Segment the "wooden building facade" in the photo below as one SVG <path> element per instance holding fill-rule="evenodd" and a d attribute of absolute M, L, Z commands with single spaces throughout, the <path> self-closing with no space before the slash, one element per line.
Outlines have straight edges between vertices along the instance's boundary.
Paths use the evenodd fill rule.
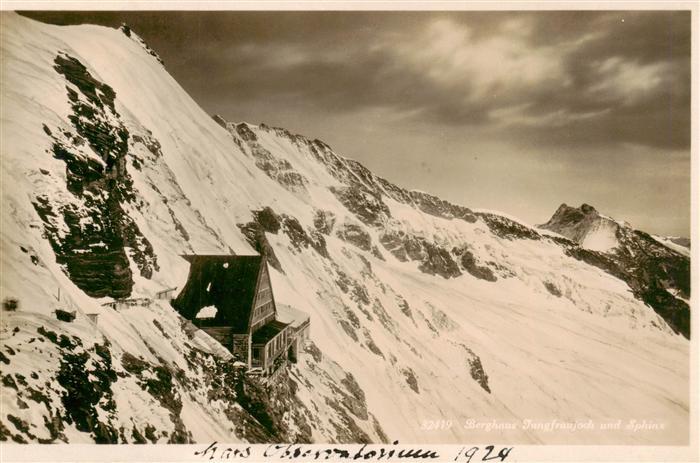
<path fill-rule="evenodd" d="M 190 262 L 190 270 L 186 284 L 176 299 L 171 302 L 176 310 L 232 352 L 236 360 L 245 363 L 250 370 L 270 375 L 288 360 L 296 361 L 297 347 L 296 330 L 290 329 L 290 325 L 277 319 L 277 312 L 267 262 L 262 256 L 209 255 L 187 255 L 183 258 Z"/>

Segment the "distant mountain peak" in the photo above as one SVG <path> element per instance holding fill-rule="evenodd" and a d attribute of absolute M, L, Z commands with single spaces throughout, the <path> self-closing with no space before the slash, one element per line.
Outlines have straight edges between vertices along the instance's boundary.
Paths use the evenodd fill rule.
<path fill-rule="evenodd" d="M 558 221 L 563 219 L 572 220 L 581 220 L 586 216 L 593 215 L 597 216 L 599 214 L 595 207 L 586 203 L 581 204 L 579 208 L 570 206 L 563 202 L 556 211 L 548 223 L 556 219 Z"/>
<path fill-rule="evenodd" d="M 602 215 L 592 206 L 586 203 L 577 208 L 569 206 L 563 202 L 548 222 L 538 227 L 556 232 L 590 250 L 606 252 L 618 246 L 618 233 L 621 223 Z"/>
<path fill-rule="evenodd" d="M 592 206 L 588 204 L 584 203 L 580 206 L 580 208 L 579 209 L 586 214 L 598 214 L 598 211 Z"/>

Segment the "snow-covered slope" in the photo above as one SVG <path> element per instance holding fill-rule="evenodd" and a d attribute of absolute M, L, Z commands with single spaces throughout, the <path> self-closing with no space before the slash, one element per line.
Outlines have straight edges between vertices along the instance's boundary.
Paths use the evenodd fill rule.
<path fill-rule="evenodd" d="M 690 257 L 690 240 L 686 238 L 680 237 L 672 237 L 666 236 L 652 235 L 653 238 L 658 241 L 665 246 L 687 257 Z"/>
<path fill-rule="evenodd" d="M 549 230 L 580 244 L 579 256 L 626 281 L 636 296 L 654 308 L 674 330 L 689 338 L 690 334 L 690 245 L 689 240 L 681 238 L 666 238 L 650 235 L 642 231 L 633 229 L 628 223 L 618 221 L 601 214 L 592 206 L 584 204 L 577 208 L 562 204 L 548 222 L 540 226 L 542 230 Z"/>
<path fill-rule="evenodd" d="M 683 443 L 688 433 L 688 342 L 638 296 L 627 281 L 569 241 L 490 212 L 476 212 L 421 192 L 401 189 L 334 151 L 324 143 L 263 125 L 236 124 L 208 116 L 171 78 L 155 54 L 131 31 L 89 26 L 57 27 L 2 13 L 2 298 L 17 300 L 17 309 L 2 311 L 2 438 L 18 441 L 180 442 L 209 440 L 232 441 L 455 442 L 494 439 L 533 443 Z M 285 312 L 310 314 L 312 343 L 270 391 L 235 367 L 218 344 L 180 317 L 165 300 L 128 308 L 101 305 L 116 298 L 153 298 L 156 291 L 184 284 L 188 268 L 180 253 L 266 253 L 276 298 Z M 465 420 L 514 422 L 556 420 L 647 419 L 665 423 L 664 430 L 651 432 L 539 429 L 511 426 L 498 430 L 463 426 Z M 76 311 L 74 321 L 59 321 L 55 310 Z M 431 430 L 432 420 L 451 421 Z"/>

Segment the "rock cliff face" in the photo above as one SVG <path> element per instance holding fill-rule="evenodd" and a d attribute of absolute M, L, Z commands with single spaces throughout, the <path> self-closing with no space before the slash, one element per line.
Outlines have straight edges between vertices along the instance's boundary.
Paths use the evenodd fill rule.
<path fill-rule="evenodd" d="M 65 162 L 66 189 L 72 195 L 69 201 L 58 202 L 50 195 L 38 195 L 32 203 L 44 225 L 44 232 L 56 253 L 57 261 L 65 266 L 66 271 L 75 284 L 91 296 L 128 297 L 131 293 L 133 281 L 126 250 L 128 249 L 142 276 L 149 279 L 158 266 L 152 247 L 131 218 L 124 210 L 127 204 L 139 208 L 138 201 L 133 191 L 133 183 L 126 167 L 130 136 L 114 106 L 115 93 L 111 87 L 94 78 L 80 61 L 66 53 L 59 53 L 54 60 L 54 70 L 65 79 L 66 96 L 72 112 L 67 117 L 69 124 L 51 128 L 44 124 L 43 129 L 50 142 L 50 152 L 54 158 Z"/>
<path fill-rule="evenodd" d="M 667 423 L 664 432 L 642 437 L 646 444 L 683 443 L 688 433 L 688 349 L 687 332 L 688 259 L 653 237 L 621 226 L 614 248 L 593 251 L 577 240 L 584 223 L 598 221 L 590 210 L 565 211 L 548 227 L 561 229 L 562 237 L 495 212 L 474 210 L 392 184 L 320 141 L 261 124 L 235 123 L 207 115 L 168 74 L 156 54 L 130 29 L 46 26 L 12 14 L 2 14 L 3 125 L 1 261 L 3 294 L 7 297 L 0 327 L 3 394 L 0 439 L 21 442 L 265 442 L 278 440 L 308 442 L 457 442 L 493 438 L 493 433 L 456 428 L 426 433 L 424 420 L 511 420 L 573 416 L 637 418 L 641 415 Z M 272 265 L 271 276 L 276 303 L 290 314 L 304 312 L 311 317 L 311 339 L 293 364 L 268 385 L 241 372 L 220 344 L 179 316 L 165 300 L 152 300 L 158 291 L 184 285 L 189 267 L 180 254 L 266 254 Z M 544 443 L 632 443 L 641 437 L 626 434 L 549 432 L 515 429 L 500 432 L 502 442 Z M 125 297 L 141 300 L 138 305 L 103 305 Z"/>

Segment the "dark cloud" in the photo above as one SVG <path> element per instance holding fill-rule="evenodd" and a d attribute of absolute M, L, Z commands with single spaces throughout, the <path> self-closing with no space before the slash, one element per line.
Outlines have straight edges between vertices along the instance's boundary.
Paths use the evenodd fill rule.
<path fill-rule="evenodd" d="M 232 102 L 261 98 L 330 113 L 380 106 L 452 126 L 498 123 L 498 109 L 521 108 L 519 117 L 505 122 L 516 127 L 511 132 L 547 141 L 547 118 L 560 113 L 559 123 L 566 122 L 551 142 L 579 143 L 592 137 L 611 143 L 627 141 L 677 148 L 689 148 L 690 106 L 690 13 L 681 11 L 623 12 L 568 11 L 564 12 L 207 12 L 46 12 L 27 15 L 58 24 L 88 22 L 114 26 L 126 21 L 164 57 L 170 71 L 207 108 L 209 102 L 230 98 Z M 492 66 L 479 70 L 492 50 L 494 60 L 505 60 L 503 70 Z M 464 53 L 465 61 L 456 66 L 448 60 L 455 53 Z M 454 50 L 436 45 L 440 41 L 458 40 Z M 606 60 L 620 62 L 602 74 Z M 549 65 L 553 75 L 538 75 L 538 68 L 546 70 Z M 625 82 L 638 77 L 649 82 Z M 527 63 L 529 55 L 534 59 L 530 69 Z"/>
<path fill-rule="evenodd" d="M 164 58 L 168 70 L 206 111 L 231 119 L 278 125 L 331 143 L 338 151 L 361 161 L 389 179 L 409 187 L 418 187 L 472 206 L 492 207 L 519 214 L 534 223 L 544 222 L 559 203 L 594 203 L 600 210 L 635 218 L 638 226 L 661 233 L 686 234 L 689 227 L 690 111 L 690 11 L 408 12 L 32 12 L 25 15 L 56 24 L 94 23 L 115 27 L 125 21 Z"/>

